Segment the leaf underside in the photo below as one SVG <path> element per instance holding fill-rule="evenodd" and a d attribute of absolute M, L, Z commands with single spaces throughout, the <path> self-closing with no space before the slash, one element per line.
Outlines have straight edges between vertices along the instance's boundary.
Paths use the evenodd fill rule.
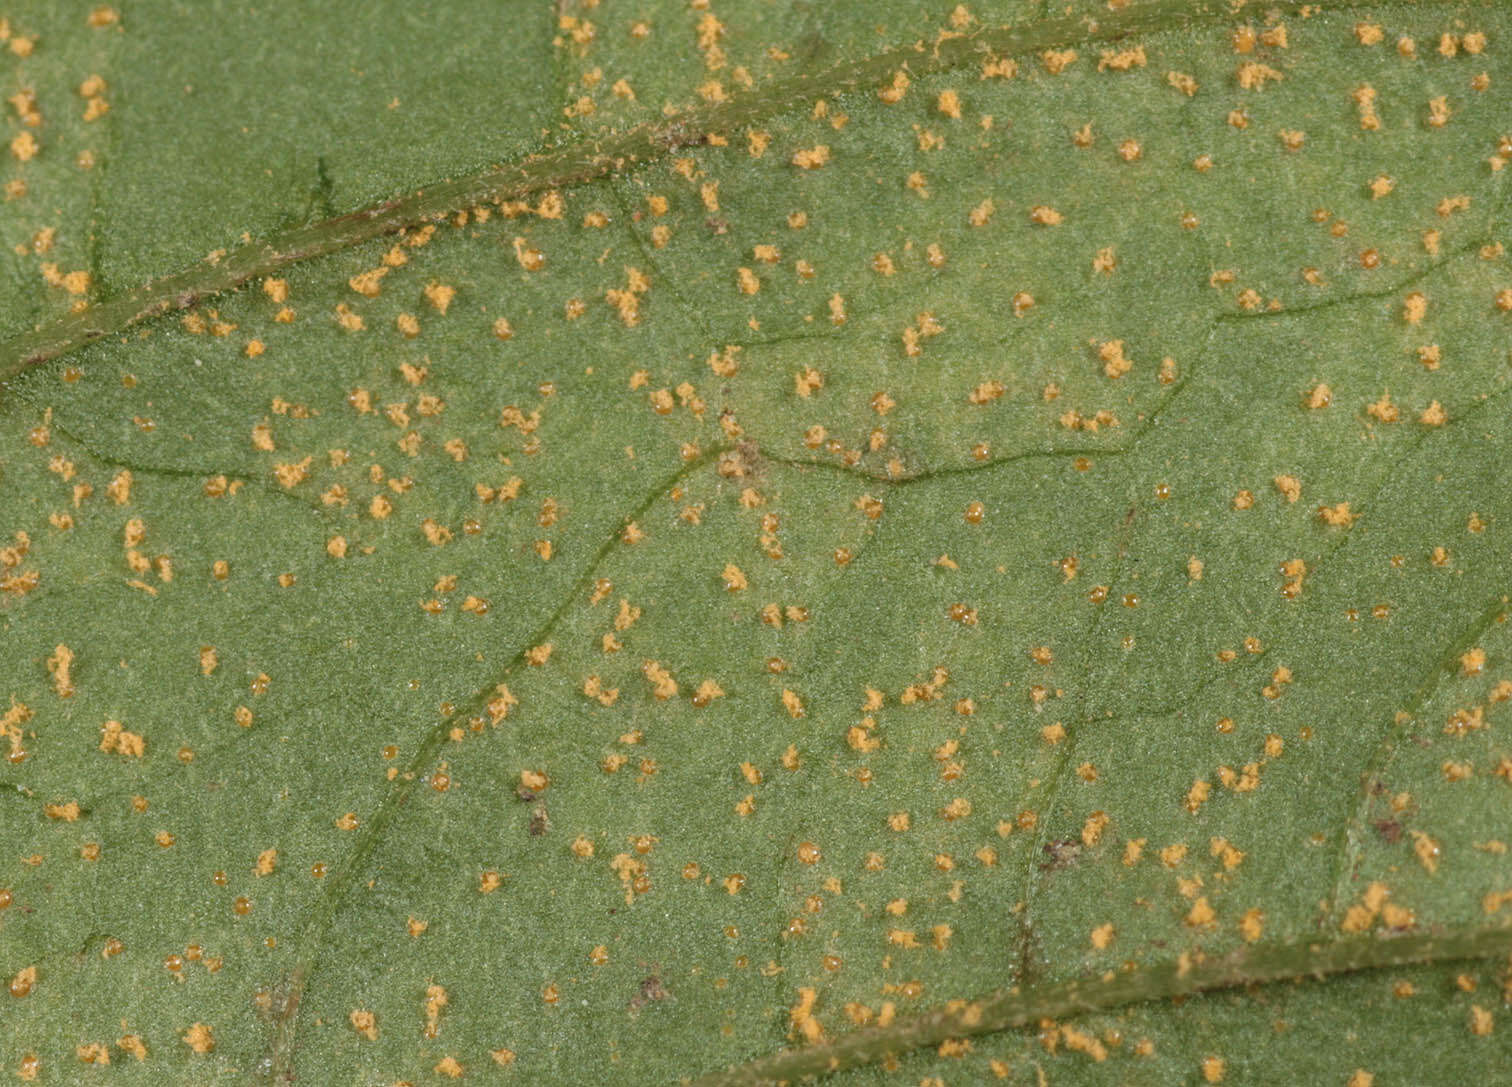
<path fill-rule="evenodd" d="M 354 29 L 336 12 L 195 13 L 164 3 L 1 13 L 9 94 L 0 311 L 0 742 L 0 1067 L 36 1082 L 769 1082 L 831 1072 L 834 1083 L 1496 1082 L 1507 1059 L 1512 691 L 1507 210 L 1506 8 L 1478 3 L 1213 7 L 1201 3 L 744 5 L 567 1 L 500 14 L 386 11 Z"/>

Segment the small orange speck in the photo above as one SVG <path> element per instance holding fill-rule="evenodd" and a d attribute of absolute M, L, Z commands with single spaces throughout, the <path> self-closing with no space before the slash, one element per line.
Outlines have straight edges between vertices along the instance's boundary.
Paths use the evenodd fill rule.
<path fill-rule="evenodd" d="M 548 775 L 543 771 L 527 769 L 521 771 L 519 777 L 521 788 L 534 792 L 539 792 L 547 788 L 550 783 Z"/>
<path fill-rule="evenodd" d="M 809 149 L 800 149 L 794 153 L 791 160 L 792 164 L 806 170 L 816 170 L 830 162 L 831 155 L 830 148 L 826 145 L 819 145 Z"/>
<path fill-rule="evenodd" d="M 1317 510 L 1318 517 L 1325 525 L 1348 528 L 1357 520 L 1359 515 L 1351 511 L 1350 502 L 1339 502 L 1332 506 L 1320 505 Z"/>
<path fill-rule="evenodd" d="M 911 82 L 906 72 L 900 69 L 896 71 L 890 83 L 878 91 L 878 96 L 885 104 L 895 104 L 903 98 Z"/>
<path fill-rule="evenodd" d="M 214 1051 L 216 1044 L 212 1027 L 203 1023 L 195 1022 L 182 1034 L 182 1041 L 195 1053 L 201 1055 Z"/>
<path fill-rule="evenodd" d="M 1494 1017 L 1491 1011 L 1478 1005 L 1474 1004 L 1470 1007 L 1469 1028 L 1471 1034 L 1478 1037 L 1488 1036 L 1494 1032 Z"/>
<path fill-rule="evenodd" d="M 1245 912 L 1239 923 L 1240 932 L 1247 942 L 1254 943 L 1260 939 L 1264 930 L 1264 912 L 1257 908 L 1251 908 Z"/>
<path fill-rule="evenodd" d="M 1418 324 L 1423 320 L 1427 313 L 1428 304 L 1426 296 L 1421 292 L 1411 292 L 1404 298 L 1402 314 L 1403 320 L 1410 324 Z"/>
<path fill-rule="evenodd" d="M 371 1041 L 378 1041 L 379 1033 L 376 1021 L 376 1016 L 370 1010 L 358 1009 L 350 1012 L 349 1021 L 354 1031 Z"/>
<path fill-rule="evenodd" d="M 37 966 L 32 965 L 20 969 L 12 978 L 9 983 L 9 991 L 12 997 L 19 999 L 27 997 L 32 991 L 38 976 Z"/>

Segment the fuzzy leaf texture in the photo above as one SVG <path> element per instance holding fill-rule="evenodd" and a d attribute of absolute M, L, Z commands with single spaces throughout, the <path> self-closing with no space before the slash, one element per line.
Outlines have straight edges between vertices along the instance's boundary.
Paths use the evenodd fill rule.
<path fill-rule="evenodd" d="M 1509 7 L 1493 4 L 682 0 L 330 5 L 11 0 L 0 21 L 5 97 L 0 172 L 0 960 L 0 1067 L 7 1082 L 133 1084 L 760 1083 L 824 1076 L 830 1084 L 1509 1083 L 1512 926 L 1512 542 Z"/>

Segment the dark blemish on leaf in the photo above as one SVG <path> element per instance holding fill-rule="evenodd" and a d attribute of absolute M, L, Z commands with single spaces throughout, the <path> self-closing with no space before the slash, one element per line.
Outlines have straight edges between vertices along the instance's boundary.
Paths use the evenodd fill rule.
<path fill-rule="evenodd" d="M 550 822 L 545 804 L 541 804 L 532 810 L 528 825 L 528 833 L 535 838 L 547 833 L 550 828 Z"/>
<path fill-rule="evenodd" d="M 739 441 L 735 448 L 746 476 L 754 482 L 759 482 L 767 473 L 767 460 L 763 457 L 760 447 L 753 441 L 747 439 Z"/>
<path fill-rule="evenodd" d="M 1399 822 L 1393 819 L 1373 821 L 1373 826 L 1387 844 L 1394 844 L 1400 840 L 1403 832 L 1403 827 Z"/>
<path fill-rule="evenodd" d="M 654 141 L 669 151 L 692 146 L 702 146 L 708 143 L 708 134 L 700 129 L 681 123 L 673 123 L 655 135 Z"/>
<path fill-rule="evenodd" d="M 317 156 L 315 184 L 312 188 L 307 206 L 306 219 L 312 219 L 316 217 L 328 219 L 336 217 L 336 210 L 334 200 L 334 182 L 331 176 L 324 156 Z"/>
<path fill-rule="evenodd" d="M 1055 871 L 1068 867 L 1077 861 L 1083 849 L 1081 842 L 1075 839 L 1058 839 L 1045 844 L 1042 848 L 1048 859 L 1040 865 L 1041 871 Z"/>
<path fill-rule="evenodd" d="M 629 1003 L 629 1008 L 632 1013 L 637 1012 L 648 1004 L 675 999 L 666 988 L 658 975 L 652 975 L 643 979 L 639 984 L 637 993 Z"/>

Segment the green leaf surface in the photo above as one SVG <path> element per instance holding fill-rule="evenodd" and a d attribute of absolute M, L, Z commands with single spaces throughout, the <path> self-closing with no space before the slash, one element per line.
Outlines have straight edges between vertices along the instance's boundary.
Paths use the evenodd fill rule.
<path fill-rule="evenodd" d="M 757 1083 L 826 1074 L 836 1083 L 1493 1083 L 1506 1080 L 1512 930 L 1509 400 L 1507 8 L 1501 4 L 867 3 L 592 2 L 250 7 L 143 0 L 110 8 L 24 2 L 0 14 L 8 98 L 0 212 L 0 716 L 0 1068 L 36 1083 Z"/>

